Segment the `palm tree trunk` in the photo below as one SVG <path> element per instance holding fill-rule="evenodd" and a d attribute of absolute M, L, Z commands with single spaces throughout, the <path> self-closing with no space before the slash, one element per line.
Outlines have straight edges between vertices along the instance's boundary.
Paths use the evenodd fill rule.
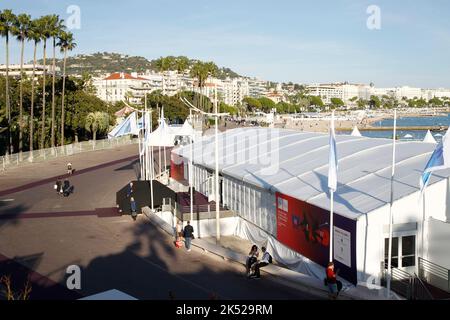
<path fill-rule="evenodd" d="M 97 133 L 95 129 L 93 132 L 93 140 L 96 141 L 96 133 Z"/>
<path fill-rule="evenodd" d="M 6 91 L 6 112 L 8 120 L 8 134 L 9 146 L 7 149 L 7 153 L 13 153 L 12 139 L 11 130 L 11 108 L 10 104 L 9 87 L 9 35 L 7 31 L 6 36 L 6 81 L 5 85 Z"/>
<path fill-rule="evenodd" d="M 63 146 L 64 146 L 64 134 L 65 114 L 65 88 L 66 68 L 66 64 L 67 52 L 67 48 L 64 48 L 64 54 L 63 73 L 62 92 L 62 98 L 61 117 L 61 141 L 60 145 Z"/>
<path fill-rule="evenodd" d="M 46 40 L 44 40 L 44 44 L 43 49 L 44 50 L 43 55 L 44 55 L 43 60 L 43 68 L 44 66 L 43 73 L 43 94 L 42 111 L 41 130 L 40 149 L 44 149 L 45 133 L 45 125 L 46 97 L 46 92 L 45 88 L 46 82 Z"/>
<path fill-rule="evenodd" d="M 24 50 L 24 38 L 22 38 L 21 45 L 21 52 L 20 73 L 20 88 L 19 109 L 19 149 L 20 157 L 23 149 L 23 127 L 24 129 L 23 120 L 23 70 Z"/>
<path fill-rule="evenodd" d="M 31 100 L 30 121 L 30 128 L 29 145 L 30 151 L 33 151 L 34 137 L 34 107 L 35 87 L 35 74 L 36 60 L 37 46 L 37 42 L 35 42 L 34 47 L 33 69 L 32 74 L 32 79 Z"/>
<path fill-rule="evenodd" d="M 55 53 L 56 47 L 56 39 L 57 38 L 53 37 L 53 60 L 52 81 L 52 107 L 51 128 L 51 147 L 55 147 L 55 86 L 56 70 L 55 72 L 56 64 L 56 60 L 55 62 L 56 56 L 56 51 Z"/>

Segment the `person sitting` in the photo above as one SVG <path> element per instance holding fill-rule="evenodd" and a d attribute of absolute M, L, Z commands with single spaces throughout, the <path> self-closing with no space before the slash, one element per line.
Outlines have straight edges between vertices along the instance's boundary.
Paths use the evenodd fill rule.
<path fill-rule="evenodd" d="M 339 291 L 338 293 L 337 278 L 337 272 L 335 272 L 334 267 L 334 263 L 330 262 L 327 267 L 326 272 L 326 283 L 328 287 L 329 291 L 329 298 L 333 300 L 337 298 Z"/>
<path fill-rule="evenodd" d="M 254 271 L 254 267 L 257 262 L 258 254 L 258 247 L 255 245 L 253 245 L 250 252 L 249 253 L 246 260 L 246 273 L 247 277 L 251 277 L 253 275 Z"/>
<path fill-rule="evenodd" d="M 254 277 L 258 279 L 261 277 L 260 274 L 260 269 L 272 263 L 272 258 L 269 252 L 268 253 L 265 247 L 262 247 L 261 250 L 263 253 L 263 255 L 261 261 L 260 261 L 255 264 L 255 268 Z"/>

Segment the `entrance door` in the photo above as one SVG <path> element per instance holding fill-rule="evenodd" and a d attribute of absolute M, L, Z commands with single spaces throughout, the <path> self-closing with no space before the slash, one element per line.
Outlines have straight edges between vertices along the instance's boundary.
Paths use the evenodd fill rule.
<path fill-rule="evenodd" d="M 416 270 L 416 235 L 403 235 L 403 236 L 392 237 L 392 267 L 401 269 L 411 274 L 414 274 Z M 388 264 L 389 240 L 388 237 L 385 241 L 385 263 Z"/>

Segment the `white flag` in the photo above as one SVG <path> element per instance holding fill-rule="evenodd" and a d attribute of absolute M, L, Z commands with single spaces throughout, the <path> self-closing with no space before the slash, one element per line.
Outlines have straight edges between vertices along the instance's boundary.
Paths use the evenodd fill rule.
<path fill-rule="evenodd" d="M 336 141 L 334 123 L 334 112 L 333 110 L 331 121 L 330 128 L 329 149 L 330 147 L 329 156 L 329 163 L 328 182 L 328 188 L 334 192 L 337 190 L 337 177 L 338 163 L 336 147 Z"/>

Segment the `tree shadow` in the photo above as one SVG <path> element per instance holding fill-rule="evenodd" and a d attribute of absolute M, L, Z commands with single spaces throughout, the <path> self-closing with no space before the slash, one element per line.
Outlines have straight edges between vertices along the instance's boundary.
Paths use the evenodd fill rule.
<path fill-rule="evenodd" d="M 53 281 L 46 277 L 39 274 L 33 270 L 38 268 L 42 260 L 44 253 L 39 253 L 31 255 L 14 257 L 10 259 L 0 254 L 0 277 L 3 276 L 9 277 L 11 281 L 11 288 L 16 297 L 22 292 L 27 282 L 29 282 L 31 287 L 30 300 L 71 300 L 80 298 L 81 296 L 78 292 L 72 291 L 60 284 Z M 5 299 L 3 284 L 0 284 L 0 301 Z"/>
<path fill-rule="evenodd" d="M 211 257 L 195 251 L 188 252 L 183 248 L 177 249 L 173 244 L 174 238 L 166 234 L 149 222 L 138 221 L 131 229 L 134 241 L 121 252 L 93 259 L 86 267 L 82 268 L 82 275 L 83 283 L 81 293 L 85 295 L 91 295 L 113 289 L 119 290 L 140 299 L 169 300 L 173 299 L 194 300 L 223 299 L 246 299 L 255 300 L 278 299 L 310 299 L 313 297 L 300 294 L 295 290 L 280 287 L 271 280 L 254 281 L 244 278 L 244 268 L 230 268 L 223 265 L 233 263 L 219 260 L 211 263 Z"/>

